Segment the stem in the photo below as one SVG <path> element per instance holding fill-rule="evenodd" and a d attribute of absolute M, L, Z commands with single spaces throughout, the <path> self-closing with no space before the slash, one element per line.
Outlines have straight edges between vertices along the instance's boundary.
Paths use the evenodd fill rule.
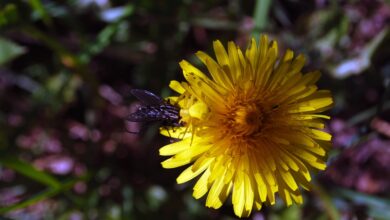
<path fill-rule="evenodd" d="M 255 21 L 253 32 L 252 30 L 252 35 L 255 37 L 259 35 L 266 27 L 268 23 L 268 16 L 271 4 L 271 0 L 257 0 L 255 5 L 254 18 L 254 23 Z"/>

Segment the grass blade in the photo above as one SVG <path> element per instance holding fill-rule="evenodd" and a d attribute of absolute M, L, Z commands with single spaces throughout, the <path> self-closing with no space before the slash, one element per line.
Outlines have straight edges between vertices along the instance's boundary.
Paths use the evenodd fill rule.
<path fill-rule="evenodd" d="M 252 33 L 253 36 L 256 37 L 265 29 L 268 23 L 268 17 L 269 11 L 271 7 L 271 0 L 257 0 L 255 5 L 254 18 L 254 22 L 255 24 Z"/>
<path fill-rule="evenodd" d="M 38 182 L 53 188 L 59 188 L 61 187 L 61 183 L 56 179 L 52 176 L 44 172 L 38 170 L 34 167 L 33 166 L 14 157 L 10 157 L 0 156 L 0 164 L 13 170 L 25 176 Z"/>
<path fill-rule="evenodd" d="M 14 204 L 9 206 L 0 208 L 0 215 L 14 210 L 24 208 L 26 207 L 34 204 L 45 199 L 52 197 L 64 191 L 66 191 L 70 189 L 76 182 L 80 180 L 78 177 L 77 179 L 73 179 L 66 182 L 62 184 L 60 184 L 60 186 L 56 188 L 49 188 L 19 203 Z"/>

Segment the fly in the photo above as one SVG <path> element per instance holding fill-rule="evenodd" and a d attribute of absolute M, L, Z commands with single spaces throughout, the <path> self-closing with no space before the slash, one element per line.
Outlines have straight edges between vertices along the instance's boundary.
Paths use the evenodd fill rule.
<path fill-rule="evenodd" d="M 133 89 L 129 92 L 138 99 L 143 104 L 134 112 L 130 114 L 127 118 L 128 121 L 135 122 L 161 122 L 165 126 L 180 126 L 180 108 L 172 104 L 160 97 L 149 91 L 140 89 Z M 137 133 L 135 132 L 128 131 L 131 133 Z"/>

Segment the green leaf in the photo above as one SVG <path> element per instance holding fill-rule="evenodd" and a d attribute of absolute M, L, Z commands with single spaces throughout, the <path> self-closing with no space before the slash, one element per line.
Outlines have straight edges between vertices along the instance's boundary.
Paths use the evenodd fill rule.
<path fill-rule="evenodd" d="M 45 23 L 47 25 L 51 25 L 52 21 L 51 18 L 48 13 L 46 9 L 40 0 L 30 0 L 28 1 L 31 7 L 37 14 L 38 18 L 42 19 Z"/>
<path fill-rule="evenodd" d="M 88 63 L 92 57 L 102 52 L 113 40 L 116 33 L 120 30 L 122 22 L 123 21 L 128 17 L 132 15 L 134 11 L 134 6 L 131 4 L 129 4 L 123 7 L 122 7 L 120 15 L 116 20 L 116 21 L 107 26 L 102 30 L 101 30 L 97 36 L 96 40 L 87 45 L 80 54 L 79 56 L 79 60 L 83 63 Z"/>
<path fill-rule="evenodd" d="M 10 61 L 18 56 L 26 52 L 25 48 L 20 46 L 9 40 L 0 37 L 0 65 L 2 65 Z"/>
<path fill-rule="evenodd" d="M 0 164 L 13 170 L 31 179 L 43 184 L 51 187 L 55 189 L 57 189 L 61 187 L 61 183 L 52 176 L 44 172 L 38 170 L 34 167 L 33 166 L 14 157 L 10 157 L 2 156 L 0 158 Z"/>
<path fill-rule="evenodd" d="M 15 4 L 10 4 L 12 3 L 5 5 L 5 7 L 4 8 L 0 8 L 0 27 L 2 26 L 9 25 L 17 21 L 18 19 L 18 12 L 16 7 Z"/>
<path fill-rule="evenodd" d="M 62 192 L 70 189 L 76 182 L 80 180 L 78 177 L 77 179 L 73 179 L 66 182 L 62 184 L 60 182 L 60 186 L 56 188 L 49 188 L 25 200 L 19 203 L 18 203 L 8 206 L 0 208 L 0 214 L 2 214 L 18 209 L 24 208 L 26 207 L 34 204 L 45 199 L 52 197 Z"/>
<path fill-rule="evenodd" d="M 14 210 L 24 208 L 28 206 L 32 205 L 40 201 L 51 197 L 55 195 L 61 191 L 62 190 L 50 188 L 46 190 L 33 196 L 32 197 L 21 202 L 10 206 L 0 208 L 0 214 L 6 213 Z"/>

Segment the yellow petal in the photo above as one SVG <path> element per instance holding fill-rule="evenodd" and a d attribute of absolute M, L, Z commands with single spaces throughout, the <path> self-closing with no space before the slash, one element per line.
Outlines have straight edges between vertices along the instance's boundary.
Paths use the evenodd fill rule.
<path fill-rule="evenodd" d="M 320 159 L 315 160 L 317 161 L 312 161 L 308 162 L 309 165 L 319 170 L 325 170 L 326 167 L 326 163 Z"/>
<path fill-rule="evenodd" d="M 272 74 L 274 69 L 275 63 L 277 61 L 278 53 L 278 47 L 277 42 L 273 41 L 270 43 L 270 47 L 266 53 L 266 57 L 261 58 L 265 60 L 263 62 L 260 66 L 263 68 L 258 68 L 258 70 L 256 74 L 258 74 L 258 77 L 256 81 L 255 85 L 258 85 L 259 88 L 264 88 L 269 84 L 269 80 Z"/>
<path fill-rule="evenodd" d="M 242 73 L 242 69 L 241 64 L 239 60 L 238 52 L 238 48 L 236 46 L 234 42 L 230 41 L 229 43 L 228 41 L 228 50 L 229 62 L 229 66 L 231 73 L 232 76 L 235 81 L 240 77 Z"/>
<path fill-rule="evenodd" d="M 300 72 L 304 65 L 306 61 L 305 56 L 301 54 L 300 54 L 292 61 L 291 66 L 291 71 L 293 71 L 288 74 L 294 74 Z"/>
<path fill-rule="evenodd" d="M 300 204 L 304 203 L 303 202 L 303 198 L 299 191 L 295 191 L 297 192 L 291 192 L 290 195 L 292 199 L 293 199 L 295 203 Z"/>
<path fill-rule="evenodd" d="M 192 133 L 191 133 L 190 129 L 189 129 L 185 127 L 179 127 L 167 128 L 163 127 L 161 128 L 160 129 L 160 134 L 161 134 L 168 137 L 179 139 L 184 139 L 192 137 Z"/>
<path fill-rule="evenodd" d="M 216 57 L 218 62 L 221 66 L 228 65 L 229 65 L 229 58 L 225 49 L 221 42 L 218 40 L 216 41 L 214 41 L 213 45 Z"/>
<path fill-rule="evenodd" d="M 313 71 L 315 72 L 310 72 L 305 74 L 302 80 L 302 84 L 303 83 L 307 85 L 313 84 L 317 82 L 320 78 L 321 77 L 321 73 L 318 71 Z"/>
<path fill-rule="evenodd" d="M 163 167 L 167 169 L 179 167 L 187 164 L 191 162 L 192 161 L 191 158 L 177 158 L 174 156 L 166 160 L 161 163 Z"/>
<path fill-rule="evenodd" d="M 210 169 L 208 168 L 199 179 L 195 185 L 193 189 L 193 197 L 197 199 L 201 198 L 202 197 L 207 193 L 209 189 L 211 184 L 208 181 L 208 179 L 210 175 Z"/>
<path fill-rule="evenodd" d="M 189 148 L 190 146 L 190 138 L 188 138 L 181 141 L 175 142 L 171 144 L 165 146 L 161 148 L 160 148 L 159 152 L 161 156 L 168 156 L 176 154 Z"/>
<path fill-rule="evenodd" d="M 282 60 L 283 60 L 283 62 L 289 61 L 292 60 L 293 56 L 294 56 L 294 52 L 289 49 L 287 49 L 284 56 Z"/>
<path fill-rule="evenodd" d="M 290 194 L 288 190 L 284 188 L 285 189 L 280 190 L 279 193 L 279 194 L 283 200 L 286 204 L 287 206 L 291 206 L 292 204 L 292 200 Z"/>
<path fill-rule="evenodd" d="M 169 96 L 171 97 L 166 97 L 165 100 L 168 100 L 166 101 L 172 104 L 173 103 L 177 103 L 179 98 L 180 97 L 174 96 Z"/>
<path fill-rule="evenodd" d="M 287 185 L 288 186 L 294 191 L 298 189 L 298 186 L 295 181 L 293 176 L 292 176 L 290 172 L 282 170 L 281 168 L 279 171 L 279 172 L 282 178 Z"/>
<path fill-rule="evenodd" d="M 172 80 L 169 85 L 169 87 L 180 94 L 184 93 L 185 91 L 185 90 L 179 82 L 175 80 Z"/>
<path fill-rule="evenodd" d="M 191 72 L 184 72 L 184 75 L 188 82 L 191 84 L 193 93 L 196 94 L 197 98 L 202 101 L 209 105 L 213 109 L 217 110 L 222 108 L 221 103 L 224 103 L 224 100 L 215 88 L 215 87 L 196 75 Z M 205 98 L 207 97 L 208 99 Z"/>
<path fill-rule="evenodd" d="M 199 119 L 205 119 L 209 110 L 207 106 L 207 105 L 202 102 L 198 102 L 196 103 L 190 107 L 189 112 L 190 116 Z"/>
<path fill-rule="evenodd" d="M 184 73 L 191 73 L 197 76 L 198 77 L 203 78 L 203 79 L 208 77 L 201 71 L 185 60 L 182 60 L 179 64 L 182 69 Z M 187 81 L 189 80 L 186 77 Z M 185 77 L 187 76 L 185 75 L 184 75 Z"/>
<path fill-rule="evenodd" d="M 316 161 L 317 159 L 318 158 L 314 155 L 305 150 L 298 148 L 296 148 L 294 152 L 293 150 L 292 152 L 299 157 L 308 161 Z"/>
<path fill-rule="evenodd" d="M 194 163 L 192 167 L 192 171 L 195 172 L 197 172 L 195 171 L 199 169 L 206 163 L 211 163 L 215 158 L 205 156 L 207 155 L 202 155 L 204 156 L 199 157 Z"/>
<path fill-rule="evenodd" d="M 207 143 L 199 142 L 201 143 L 192 143 L 192 145 L 186 150 L 182 151 L 174 156 L 178 160 L 185 160 L 186 158 L 190 158 L 191 160 L 195 158 L 199 155 L 200 155 L 212 147 L 214 145 L 211 145 Z"/>
<path fill-rule="evenodd" d="M 309 176 L 309 180 L 307 180 L 307 179 L 302 172 L 296 172 L 294 176 L 299 183 L 302 188 L 306 190 L 310 190 L 311 189 L 310 178 L 310 173 Z"/>
<path fill-rule="evenodd" d="M 295 157 L 288 152 L 283 149 L 280 150 L 280 155 L 283 160 L 283 162 L 284 160 L 286 164 L 287 162 L 288 167 L 295 171 L 298 171 L 299 169 L 298 165 L 295 162 L 293 158 Z"/>
<path fill-rule="evenodd" d="M 301 114 L 297 115 L 298 118 L 302 120 L 314 119 L 317 118 L 330 119 L 330 116 L 323 115 L 317 114 Z"/>
<path fill-rule="evenodd" d="M 244 172 L 244 182 L 245 200 L 245 209 L 247 213 L 250 213 L 253 207 L 254 197 L 254 191 L 252 187 L 252 183 L 250 177 L 246 174 Z"/>
<path fill-rule="evenodd" d="M 232 190 L 233 186 L 233 182 L 231 180 L 229 183 L 224 185 L 224 187 L 221 192 L 219 196 L 219 198 L 222 203 L 224 203 L 229 196 Z"/>
<path fill-rule="evenodd" d="M 267 192 L 267 187 L 264 180 L 263 179 L 262 175 L 259 173 L 255 173 L 254 176 L 256 180 L 258 189 L 256 190 L 258 190 L 261 201 L 264 202 L 266 200 Z"/>
<path fill-rule="evenodd" d="M 220 199 L 219 200 L 219 196 L 222 190 L 226 185 L 223 180 L 224 179 L 224 175 L 222 174 L 216 179 L 212 185 L 207 197 L 206 201 L 206 205 L 207 207 L 211 207 L 217 209 L 221 206 L 222 206 L 222 203 Z"/>
<path fill-rule="evenodd" d="M 311 129 L 311 131 L 312 137 L 319 140 L 330 141 L 332 137 L 331 135 L 323 131 L 318 130 L 314 129 Z"/>
<path fill-rule="evenodd" d="M 232 79 L 230 78 L 230 74 L 225 73 L 223 69 L 219 66 L 219 64 L 214 61 L 210 56 L 203 52 L 200 51 L 196 53 L 197 57 L 206 65 L 210 74 L 216 83 L 216 84 L 220 85 L 221 89 L 221 91 L 219 91 L 225 93 L 227 92 L 226 88 L 230 90 L 234 88 L 232 83 Z M 225 89 L 223 91 L 222 88 L 223 88 Z"/>
<path fill-rule="evenodd" d="M 232 200 L 234 212 L 237 216 L 241 218 L 243 214 L 244 210 L 245 202 L 245 194 L 244 192 L 245 188 L 244 181 L 242 175 L 238 174 L 237 174 L 234 182 L 233 189 Z"/>
<path fill-rule="evenodd" d="M 258 50 L 256 40 L 253 38 L 252 38 L 249 46 L 246 51 L 246 55 L 245 53 L 246 58 L 250 61 L 252 68 L 253 69 L 257 69 L 258 60 L 257 58 Z"/>
<path fill-rule="evenodd" d="M 228 158 L 223 155 L 219 155 L 216 160 L 211 165 L 211 175 L 209 179 L 210 182 L 214 181 L 221 176 L 225 175 L 225 174 L 227 167 L 225 164 L 227 163 L 228 159 Z"/>
<path fill-rule="evenodd" d="M 177 183 L 181 184 L 182 183 L 186 182 L 194 178 L 200 174 L 201 173 L 208 168 L 211 161 L 209 160 L 210 161 L 205 161 L 205 163 L 200 166 L 194 173 L 193 166 L 191 166 L 189 167 L 180 174 L 177 179 Z"/>
<path fill-rule="evenodd" d="M 267 192 L 267 196 L 268 200 L 267 201 L 270 205 L 274 205 L 275 203 L 275 192 L 279 191 L 278 190 L 278 186 L 277 185 L 271 186 L 273 185 L 269 185 L 268 188 Z"/>
<path fill-rule="evenodd" d="M 292 113 L 300 113 L 318 110 L 322 110 L 328 107 L 331 107 L 333 100 L 331 97 L 320 97 L 322 98 L 310 99 L 307 101 L 296 103 L 291 109 L 289 112 Z"/>

